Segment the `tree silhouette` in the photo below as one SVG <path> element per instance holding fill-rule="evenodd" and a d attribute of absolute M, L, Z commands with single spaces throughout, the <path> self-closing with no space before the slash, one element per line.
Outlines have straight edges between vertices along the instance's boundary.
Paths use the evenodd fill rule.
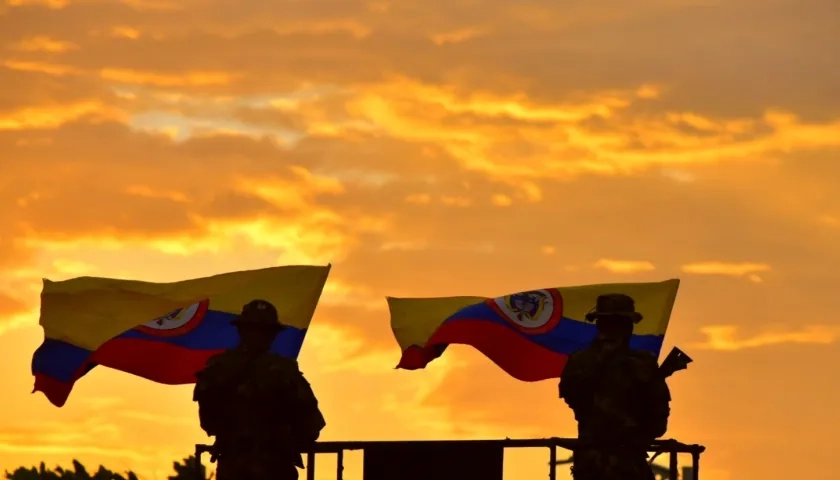
<path fill-rule="evenodd" d="M 138 480 L 138 476 L 129 470 L 124 476 L 107 469 L 101 466 L 92 476 L 87 470 L 78 460 L 73 460 L 73 470 L 66 470 L 59 466 L 52 470 L 45 467 L 45 463 L 41 462 L 39 468 L 32 467 L 28 469 L 24 467 L 20 467 L 13 472 L 5 472 L 5 478 L 8 480 Z"/>
<path fill-rule="evenodd" d="M 173 462 L 173 468 L 175 471 L 175 475 L 167 477 L 170 480 L 193 480 L 197 477 L 195 476 L 196 466 L 196 459 L 194 455 L 192 455 L 180 461 Z M 205 465 L 200 465 L 201 477 L 208 480 L 213 480 L 213 473 L 208 478 Z"/>
<path fill-rule="evenodd" d="M 38 468 L 34 467 L 29 468 L 21 467 L 12 472 L 5 472 L 5 479 L 10 480 L 139 480 L 136 474 L 130 471 L 122 475 L 100 466 L 92 476 L 79 460 L 73 460 L 73 470 L 67 470 L 59 466 L 52 469 L 47 469 L 43 461 Z M 190 456 L 182 460 L 173 462 L 174 475 L 167 476 L 168 480 L 195 480 L 196 464 L 196 456 Z M 201 465 L 201 476 L 207 480 L 213 480 L 213 473 L 208 478 L 205 466 Z"/>

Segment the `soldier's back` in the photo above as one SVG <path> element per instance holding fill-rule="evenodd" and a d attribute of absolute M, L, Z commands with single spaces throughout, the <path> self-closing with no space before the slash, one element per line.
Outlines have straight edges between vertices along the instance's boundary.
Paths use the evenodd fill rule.
<path fill-rule="evenodd" d="M 651 386 L 657 382 L 657 365 L 655 357 L 646 352 L 605 348 L 596 343 L 571 355 L 561 378 L 561 394 L 575 413 L 578 424 L 579 437 L 583 443 L 596 446 L 575 451 L 574 476 L 575 480 L 650 480 L 654 477 L 647 463 L 645 449 L 655 437 L 650 434 L 647 409 Z"/>
<path fill-rule="evenodd" d="M 303 467 L 300 452 L 309 447 L 325 424 L 318 408 L 317 399 L 300 371 L 296 361 L 269 353 L 257 356 L 248 356 L 234 350 L 208 363 L 205 375 L 214 378 L 218 383 L 233 382 L 235 386 L 228 403 L 229 428 L 218 436 L 225 448 L 220 460 L 217 474 L 219 480 L 260 480 L 264 479 L 285 480 L 298 478 L 296 466 Z M 318 429 L 309 443 L 310 432 L 304 432 L 307 420 Z"/>

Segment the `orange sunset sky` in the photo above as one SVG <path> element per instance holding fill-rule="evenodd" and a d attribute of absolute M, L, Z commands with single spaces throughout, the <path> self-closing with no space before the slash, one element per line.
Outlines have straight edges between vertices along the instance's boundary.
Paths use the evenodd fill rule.
<path fill-rule="evenodd" d="M 469 347 L 454 347 L 424 371 L 394 371 L 400 353 L 390 332 L 384 296 L 498 295 L 526 289 L 589 283 L 683 279 L 664 351 L 677 344 L 696 360 L 670 381 L 674 398 L 670 437 L 707 445 L 702 480 L 833 479 L 840 390 L 831 379 L 840 359 L 837 317 L 840 255 L 840 4 L 835 0 L 599 0 L 595 1 L 423 0 L 5 0 L 0 6 L 0 428 L 0 471 L 43 461 L 67 465 L 72 458 L 161 479 L 205 437 L 199 428 L 190 386 L 168 387 L 100 367 L 79 382 L 64 408 L 55 408 L 40 394 L 32 395 L 31 355 L 43 338 L 37 322 L 40 281 L 85 275 L 167 281 L 283 264 L 334 264 L 300 359 L 329 423 L 322 438 L 329 440 L 575 436 L 572 414 L 557 397 L 557 382 L 518 383 Z M 539 451 L 510 454 L 507 466 L 512 480 L 545 478 L 547 455 Z M 358 458 L 350 456 L 347 478 L 359 479 Z M 330 459 L 320 473 L 333 473 Z"/>

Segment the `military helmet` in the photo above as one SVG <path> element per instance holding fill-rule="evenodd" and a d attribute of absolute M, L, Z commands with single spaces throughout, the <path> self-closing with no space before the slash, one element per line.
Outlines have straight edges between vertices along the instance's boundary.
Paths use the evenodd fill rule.
<path fill-rule="evenodd" d="M 633 322 L 635 324 L 639 323 L 643 317 L 640 313 L 635 311 L 635 301 L 629 295 L 613 293 L 615 294 L 606 294 L 598 296 L 595 307 L 586 314 L 585 319 L 590 322 L 595 322 L 598 318 L 609 317 L 622 317 Z"/>
<path fill-rule="evenodd" d="M 280 330 L 286 327 L 280 323 L 276 308 L 270 303 L 264 300 L 254 300 L 244 305 L 241 313 L 231 323 L 236 326 L 253 327 L 266 328 Z"/>

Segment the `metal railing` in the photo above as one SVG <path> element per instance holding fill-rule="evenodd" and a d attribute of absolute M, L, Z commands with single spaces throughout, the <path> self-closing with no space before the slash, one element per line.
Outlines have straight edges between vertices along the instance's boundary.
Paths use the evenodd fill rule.
<path fill-rule="evenodd" d="M 306 480 L 315 480 L 316 454 L 333 454 L 337 455 L 336 470 L 336 480 L 343 480 L 344 462 L 344 452 L 362 450 L 387 445 L 404 445 L 408 447 L 434 444 L 438 445 L 479 444 L 489 446 L 497 446 L 503 448 L 549 448 L 549 480 L 556 480 L 557 454 L 557 448 L 573 451 L 580 447 L 580 441 L 575 438 L 553 438 L 531 439 L 476 440 L 401 441 L 352 441 L 318 442 L 312 452 L 307 452 L 306 471 Z M 705 446 L 694 444 L 686 444 L 673 440 L 662 440 L 654 442 L 647 451 L 659 454 L 669 454 L 669 479 L 678 479 L 678 453 L 691 454 L 694 480 L 699 480 L 700 464 L 700 456 L 705 450 Z M 195 452 L 197 475 L 201 476 L 201 455 L 212 450 L 212 446 L 197 444 Z"/>

